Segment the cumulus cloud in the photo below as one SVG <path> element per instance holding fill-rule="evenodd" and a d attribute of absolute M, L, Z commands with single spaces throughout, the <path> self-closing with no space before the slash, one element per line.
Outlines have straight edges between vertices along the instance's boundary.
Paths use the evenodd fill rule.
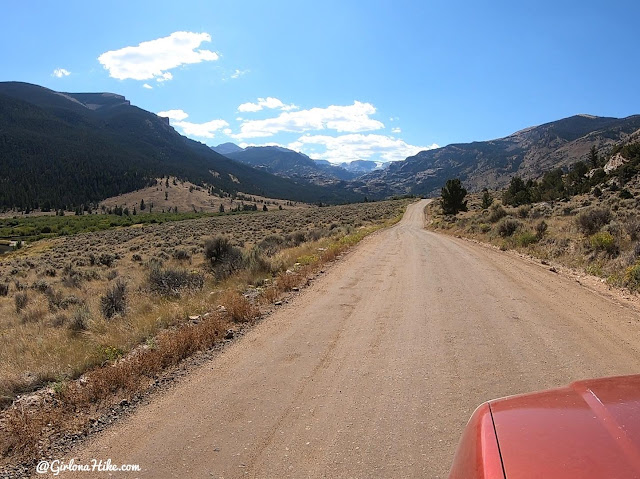
<path fill-rule="evenodd" d="M 358 132 L 376 130 L 384 128 L 384 123 L 369 117 L 377 112 L 373 104 L 356 101 L 352 105 L 340 106 L 334 105 L 324 108 L 315 108 L 291 112 L 283 112 L 278 117 L 259 120 L 246 120 L 240 126 L 240 132 L 233 137 L 241 139 L 272 136 L 281 132 L 301 132 L 317 130 L 331 129 L 340 132 L 349 132 L 354 133 Z"/>
<path fill-rule="evenodd" d="M 317 159 L 324 159 L 333 163 L 350 162 L 356 160 L 364 160 L 399 161 L 416 154 L 420 151 L 437 148 L 437 143 L 429 146 L 420 146 L 408 144 L 403 140 L 390 136 L 375 134 L 348 134 L 339 136 L 317 135 L 304 135 L 294 142 L 289 144 L 288 148 L 305 153 Z M 317 147 L 324 150 L 320 152 Z"/>
<path fill-rule="evenodd" d="M 203 123 L 194 123 L 183 121 L 175 121 L 171 124 L 178 127 L 188 136 L 193 136 L 203 138 L 215 138 L 215 133 L 230 125 L 225 120 L 217 119 L 218 120 L 213 120 Z"/>
<path fill-rule="evenodd" d="M 68 76 L 72 73 L 63 68 L 57 68 L 52 72 L 52 76 L 58 78 L 60 78 Z"/>
<path fill-rule="evenodd" d="M 401 128 L 397 127 L 395 127 L 391 129 L 392 133 L 397 134 L 401 133 Z"/>
<path fill-rule="evenodd" d="M 179 121 L 186 119 L 189 115 L 187 113 L 180 109 L 174 109 L 172 110 L 162 111 L 157 113 L 158 116 L 169 118 L 169 119 Z"/>
<path fill-rule="evenodd" d="M 196 123 L 185 121 L 184 120 L 190 116 L 184 111 L 180 109 L 176 109 L 159 112 L 156 114 L 159 116 L 169 118 L 172 126 L 180 128 L 185 135 L 203 138 L 215 138 L 215 133 L 221 130 L 230 131 L 226 128 L 230 125 L 224 120 L 218 119 L 202 123 Z"/>
<path fill-rule="evenodd" d="M 167 71 L 183 65 L 218 60 L 219 56 L 216 52 L 198 48 L 202 43 L 211 41 L 211 36 L 207 33 L 198 33 L 179 31 L 165 37 L 143 42 L 136 46 L 130 46 L 104 53 L 98 57 L 98 61 L 108 70 L 111 77 L 118 79 L 125 79 L 144 80 L 155 79 L 159 81 L 172 80 L 172 74 Z"/>
<path fill-rule="evenodd" d="M 142 85 L 144 87 L 142 88 L 148 89 L 152 89 L 154 88 L 150 85 L 146 83 Z"/>
<path fill-rule="evenodd" d="M 286 105 L 280 100 L 276 98 L 270 97 L 265 98 L 258 98 L 258 101 L 254 103 L 248 102 L 242 104 L 238 106 L 238 112 L 256 112 L 261 110 L 265 108 L 270 109 L 277 109 L 285 111 L 295 110 L 299 108 L 294 104 Z"/>

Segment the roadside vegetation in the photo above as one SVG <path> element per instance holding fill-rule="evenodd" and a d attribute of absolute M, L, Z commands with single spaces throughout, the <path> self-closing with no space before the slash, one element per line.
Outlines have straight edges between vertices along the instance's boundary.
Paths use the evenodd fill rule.
<path fill-rule="evenodd" d="M 309 275 L 375 230 L 398 220 L 410 200 L 399 200 L 297 210 L 278 210 L 265 213 L 210 217 L 159 224 L 141 225 L 43 240 L 2 257 L 0 264 L 0 403 L 5 410 L 0 415 L 0 450 L 5 459 L 45 449 L 52 440 L 87 430 L 101 411 L 151 386 L 161 372 L 185 358 L 233 336 L 238 325 L 258 319 L 261 309 L 273 306 L 283 294 L 305 285 Z"/>
<path fill-rule="evenodd" d="M 545 173 L 539 182 L 513 177 L 508 188 L 502 191 L 489 191 L 468 195 L 468 211 L 453 215 L 444 213 L 441 202 L 435 202 L 428 206 L 431 228 L 451 234 L 464 236 L 495 245 L 503 250 L 515 249 L 546 261 L 553 261 L 597 276 L 611 285 L 639 291 L 640 285 L 640 143 L 616 147 L 607 158 L 602 158 L 592 149 L 587 162 L 576 163 L 569 171 L 555 170 Z M 611 167 L 617 161 L 618 168 Z M 606 163 L 608 172 L 603 168 Z"/>

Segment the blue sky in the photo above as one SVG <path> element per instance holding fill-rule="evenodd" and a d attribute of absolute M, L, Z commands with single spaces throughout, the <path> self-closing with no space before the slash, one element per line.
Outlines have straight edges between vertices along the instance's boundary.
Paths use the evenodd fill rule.
<path fill-rule="evenodd" d="M 526 2 L 428 1 L 251 1 L 55 2 L 26 0 L 3 3 L 3 27 L 0 31 L 0 81 L 19 80 L 69 92 L 108 91 L 125 95 L 133 104 L 157 113 L 164 112 L 178 131 L 210 145 L 231 141 L 240 144 L 279 144 L 334 162 L 358 159 L 397 160 L 431 146 L 501 137 L 523 128 L 579 113 L 621 117 L 639 113 L 640 2 L 545 1 Z"/>

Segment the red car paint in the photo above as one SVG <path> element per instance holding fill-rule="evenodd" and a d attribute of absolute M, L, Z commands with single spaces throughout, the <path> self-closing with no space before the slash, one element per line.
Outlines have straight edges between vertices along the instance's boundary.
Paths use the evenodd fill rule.
<path fill-rule="evenodd" d="M 476 410 L 469 422 L 458 447 L 450 473 L 449 479 L 517 479 L 530 478 L 563 479 L 640 478 L 640 375 L 573 382 L 569 387 L 495 400 L 484 404 Z"/>

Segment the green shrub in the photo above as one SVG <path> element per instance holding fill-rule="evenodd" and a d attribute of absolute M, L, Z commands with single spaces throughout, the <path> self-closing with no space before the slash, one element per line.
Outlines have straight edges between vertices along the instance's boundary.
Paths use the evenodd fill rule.
<path fill-rule="evenodd" d="M 633 290 L 636 290 L 640 288 L 640 264 L 636 264 L 626 269 L 624 280 L 626 286 Z"/>
<path fill-rule="evenodd" d="M 271 264 L 269 260 L 264 257 L 260 248 L 256 246 L 251 249 L 244 257 L 244 266 L 249 270 L 254 273 L 271 273 L 272 271 Z"/>
<path fill-rule="evenodd" d="M 127 287 L 125 282 L 119 279 L 118 279 L 112 287 L 108 289 L 105 295 L 100 298 L 100 305 L 102 314 L 105 318 L 109 319 L 118 314 L 124 315 L 126 313 L 127 305 Z"/>
<path fill-rule="evenodd" d="M 243 267 L 243 258 L 242 251 L 238 248 L 232 245 L 228 238 L 221 236 L 217 236 L 205 242 L 204 249 L 205 258 L 209 261 L 214 276 L 219 280 L 226 278 Z"/>
<path fill-rule="evenodd" d="M 535 243 L 540 239 L 536 235 L 531 232 L 527 231 L 515 236 L 515 241 L 518 246 L 525 247 Z"/>
<path fill-rule="evenodd" d="M 525 219 L 529 217 L 532 207 L 529 205 L 525 205 L 518 208 L 516 213 L 519 218 Z"/>
<path fill-rule="evenodd" d="M 150 268 L 147 280 L 151 291 L 157 294 L 168 296 L 179 296 L 182 290 L 188 289 L 191 290 L 200 290 L 204 285 L 204 276 L 196 272 L 189 272 L 184 269 L 169 268 L 165 268 L 155 265 Z"/>
<path fill-rule="evenodd" d="M 190 260 L 191 258 L 190 254 L 185 250 L 181 249 L 178 249 L 174 251 L 173 255 L 174 259 L 181 261 Z"/>
<path fill-rule="evenodd" d="M 270 257 L 273 256 L 282 249 L 284 248 L 286 242 L 285 238 L 279 235 L 269 235 L 259 242 L 257 246 L 265 254 Z M 304 238 L 304 233 L 302 233 L 302 234 Z"/>
<path fill-rule="evenodd" d="M 78 333 L 84 331 L 88 328 L 88 324 L 91 319 L 91 313 L 88 307 L 83 304 L 78 307 L 73 313 L 71 320 L 68 326 L 72 333 Z"/>
<path fill-rule="evenodd" d="M 576 223 L 579 230 L 585 235 L 590 236 L 599 231 L 602 227 L 610 222 L 612 218 L 612 214 L 608 209 L 600 208 L 593 208 L 580 213 L 576 218 Z"/>
<path fill-rule="evenodd" d="M 548 228 L 548 227 L 547 223 L 543 220 L 536 224 L 535 228 L 536 236 L 538 239 L 542 239 L 546 233 Z"/>
<path fill-rule="evenodd" d="M 503 237 L 508 237 L 512 236 L 521 225 L 520 221 L 510 218 L 504 218 L 498 225 L 497 230 L 499 235 Z"/>
<path fill-rule="evenodd" d="M 290 245 L 294 246 L 298 246 L 303 243 L 307 240 L 307 234 L 303 231 L 297 231 L 287 235 L 286 240 Z M 334 223 L 330 228 L 338 227 Z"/>
<path fill-rule="evenodd" d="M 506 216 L 507 216 L 507 213 L 505 209 L 499 205 L 494 205 L 491 210 L 490 217 L 489 215 L 489 220 L 492 224 L 497 222 Z"/>
<path fill-rule="evenodd" d="M 606 232 L 600 232 L 593 234 L 590 238 L 590 243 L 592 248 L 597 251 L 605 251 L 610 254 L 613 254 L 617 252 L 617 247 L 616 242 L 614 237 L 611 233 L 604 231 Z"/>
<path fill-rule="evenodd" d="M 634 198 L 633 194 L 627 189 L 625 188 L 620 191 L 619 196 L 622 199 L 630 199 Z"/>

